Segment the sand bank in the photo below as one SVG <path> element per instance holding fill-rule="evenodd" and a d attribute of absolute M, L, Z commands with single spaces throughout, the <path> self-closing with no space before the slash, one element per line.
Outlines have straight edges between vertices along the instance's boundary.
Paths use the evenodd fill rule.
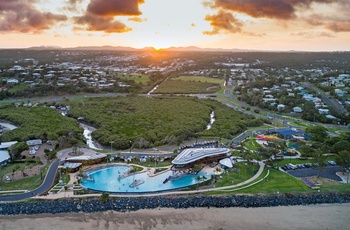
<path fill-rule="evenodd" d="M 67 229 L 71 230 L 90 229 L 116 229 L 120 230 L 141 229 L 226 229 L 328 229 L 348 229 L 350 208 L 350 204 L 326 204 L 322 205 L 297 206 L 281 207 L 253 208 L 200 208 L 178 209 L 167 208 L 148 210 L 141 210 L 133 212 L 123 213 L 114 212 L 80 213 L 52 214 L 30 215 L 0 216 L 0 229 L 9 229 L 13 230 L 17 229 L 60 230 Z"/>

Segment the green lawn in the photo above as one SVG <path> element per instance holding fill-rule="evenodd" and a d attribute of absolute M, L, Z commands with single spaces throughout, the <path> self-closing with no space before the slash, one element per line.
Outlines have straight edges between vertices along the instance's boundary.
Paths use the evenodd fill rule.
<path fill-rule="evenodd" d="M 179 76 L 181 77 L 172 78 L 172 80 L 190 81 L 205 82 L 211 83 L 222 84 L 224 83 L 224 80 L 222 79 L 213 78 L 200 76 Z"/>
<path fill-rule="evenodd" d="M 12 163 L 5 166 L 4 165 L 2 169 L 1 167 L 1 171 L 0 175 L 4 175 L 10 173 L 12 173 L 15 168 L 16 172 L 22 172 L 20 171 L 32 168 L 37 165 L 37 163 L 31 162 L 26 162 L 24 163 Z"/>
<path fill-rule="evenodd" d="M 17 181 L 9 182 L 3 182 L 2 185 L 2 190 L 32 190 L 36 188 L 40 185 L 42 181 L 41 180 L 40 175 L 36 175 L 36 176 L 25 178 Z"/>
<path fill-rule="evenodd" d="M 12 88 L 7 91 L 10 92 L 12 94 L 19 92 L 24 91 L 29 88 L 29 85 L 24 83 L 19 83 L 21 84 L 16 85 Z"/>
<path fill-rule="evenodd" d="M 20 180 L 16 181 L 4 182 L 4 180 L 3 179 L 2 185 L 2 189 L 3 191 L 10 190 L 32 190 L 36 188 L 42 183 L 41 176 L 40 174 L 30 177 L 24 178 Z M 43 180 L 45 176 L 50 165 L 51 164 L 47 164 L 43 167 L 42 172 L 43 178 Z"/>
<path fill-rule="evenodd" d="M 255 141 L 257 140 L 249 138 L 248 140 L 243 142 L 243 145 L 248 149 L 253 151 L 258 150 L 258 148 L 261 146 Z"/>
<path fill-rule="evenodd" d="M 307 127 L 310 126 L 308 123 L 300 121 L 294 121 L 289 123 L 292 125 L 295 126 Z"/>
<path fill-rule="evenodd" d="M 119 78 L 128 80 L 132 80 L 136 83 L 140 83 L 144 85 L 145 84 L 149 81 L 149 79 L 147 75 L 138 75 L 124 76 L 121 75 L 117 77 Z"/>
<path fill-rule="evenodd" d="M 308 192 L 313 191 L 305 185 L 302 181 L 291 176 L 285 173 L 281 172 L 277 170 L 270 170 L 270 174 L 267 179 L 254 186 L 252 186 L 248 188 L 236 191 L 236 193 L 275 193 L 279 192 L 280 193 L 303 192 Z"/>
<path fill-rule="evenodd" d="M 207 81 L 208 82 L 202 81 L 188 81 L 180 80 L 177 78 L 171 78 L 159 85 L 159 87 L 153 92 L 156 93 L 164 93 L 169 94 L 174 93 L 185 94 L 206 93 L 215 93 L 222 88 L 220 83 L 214 83 Z"/>
<path fill-rule="evenodd" d="M 225 173 L 221 174 L 222 178 L 218 179 L 220 180 L 214 185 L 217 187 L 221 187 L 228 186 L 240 183 L 247 180 L 256 174 L 259 168 L 259 166 L 257 165 L 251 166 L 253 165 L 245 165 L 245 163 L 240 163 L 238 164 L 240 169 L 239 171 L 227 170 L 227 174 Z"/>

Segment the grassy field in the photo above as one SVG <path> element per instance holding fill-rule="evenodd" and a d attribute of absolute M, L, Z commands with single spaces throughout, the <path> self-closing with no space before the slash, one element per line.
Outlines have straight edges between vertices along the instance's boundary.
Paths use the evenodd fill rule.
<path fill-rule="evenodd" d="M 206 93 L 204 94 L 211 93 L 215 93 L 221 89 L 221 84 L 219 83 L 215 83 L 199 81 L 188 81 L 180 80 L 177 78 L 171 78 L 173 79 L 169 79 L 161 84 L 159 86 L 154 92 L 155 93 L 163 93 L 170 94 L 174 93 L 183 94 L 195 94 Z"/>
<path fill-rule="evenodd" d="M 146 75 L 135 75 L 127 76 L 119 75 L 118 78 L 129 80 L 132 80 L 136 83 L 146 84 L 149 80 L 148 76 Z"/>
<path fill-rule="evenodd" d="M 42 183 L 41 174 L 25 178 L 17 181 L 3 182 L 2 183 L 2 190 L 32 190 L 38 187 Z M 43 178 L 43 180 L 45 176 L 50 165 L 51 164 L 47 164 L 43 167 L 42 172 Z"/>
<path fill-rule="evenodd" d="M 290 125 L 297 126 L 306 127 L 311 126 L 305 122 L 299 121 L 294 121 L 289 123 L 292 124 Z"/>
<path fill-rule="evenodd" d="M 1 168 L 1 173 L 0 175 L 4 175 L 10 173 L 12 173 L 14 170 L 14 168 L 16 172 L 23 171 L 27 170 L 25 169 L 30 169 L 37 165 L 37 163 L 35 162 L 25 162 L 23 163 L 14 163 L 6 165 Z"/>
<path fill-rule="evenodd" d="M 29 88 L 29 85 L 24 83 L 23 83 L 16 85 L 8 90 L 8 92 L 11 92 L 9 93 L 14 94 L 18 92 L 24 91 Z"/>
<path fill-rule="evenodd" d="M 253 176 L 255 175 L 259 168 L 259 166 L 257 165 L 247 165 L 244 163 L 239 163 L 239 171 L 227 170 L 227 174 L 225 173 L 221 174 L 222 178 L 220 178 L 218 182 L 214 185 L 217 187 L 221 187 L 228 186 L 240 183 L 247 180 Z"/>
<path fill-rule="evenodd" d="M 261 146 L 255 141 L 257 140 L 250 138 L 248 140 L 243 142 L 243 145 L 248 149 L 253 151 L 255 150 L 259 150 L 257 149 Z"/>
<path fill-rule="evenodd" d="M 200 76 L 179 76 L 181 77 L 172 78 L 172 80 L 190 81 L 202 82 L 207 83 L 205 82 L 209 83 L 222 84 L 224 83 L 224 80 L 222 79 L 213 78 Z"/>

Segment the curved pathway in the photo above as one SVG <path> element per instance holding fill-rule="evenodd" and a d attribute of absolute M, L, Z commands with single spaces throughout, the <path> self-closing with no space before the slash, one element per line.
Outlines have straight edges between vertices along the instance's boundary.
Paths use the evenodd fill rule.
<path fill-rule="evenodd" d="M 17 201 L 30 198 L 41 194 L 46 192 L 50 189 L 54 182 L 56 174 L 60 161 L 58 158 L 57 160 L 53 162 L 48 171 L 46 175 L 42 184 L 37 188 L 31 191 L 19 194 L 3 195 L 0 196 L 0 202 L 7 201 Z"/>

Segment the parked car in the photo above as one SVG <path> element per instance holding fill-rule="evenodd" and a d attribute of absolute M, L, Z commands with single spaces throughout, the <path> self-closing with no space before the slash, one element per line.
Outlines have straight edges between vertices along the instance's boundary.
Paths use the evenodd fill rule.
<path fill-rule="evenodd" d="M 11 181 L 11 178 L 8 176 L 6 176 L 5 179 L 7 181 Z"/>
<path fill-rule="evenodd" d="M 336 162 L 334 161 L 328 161 L 327 163 L 330 165 L 335 166 L 336 164 Z"/>

